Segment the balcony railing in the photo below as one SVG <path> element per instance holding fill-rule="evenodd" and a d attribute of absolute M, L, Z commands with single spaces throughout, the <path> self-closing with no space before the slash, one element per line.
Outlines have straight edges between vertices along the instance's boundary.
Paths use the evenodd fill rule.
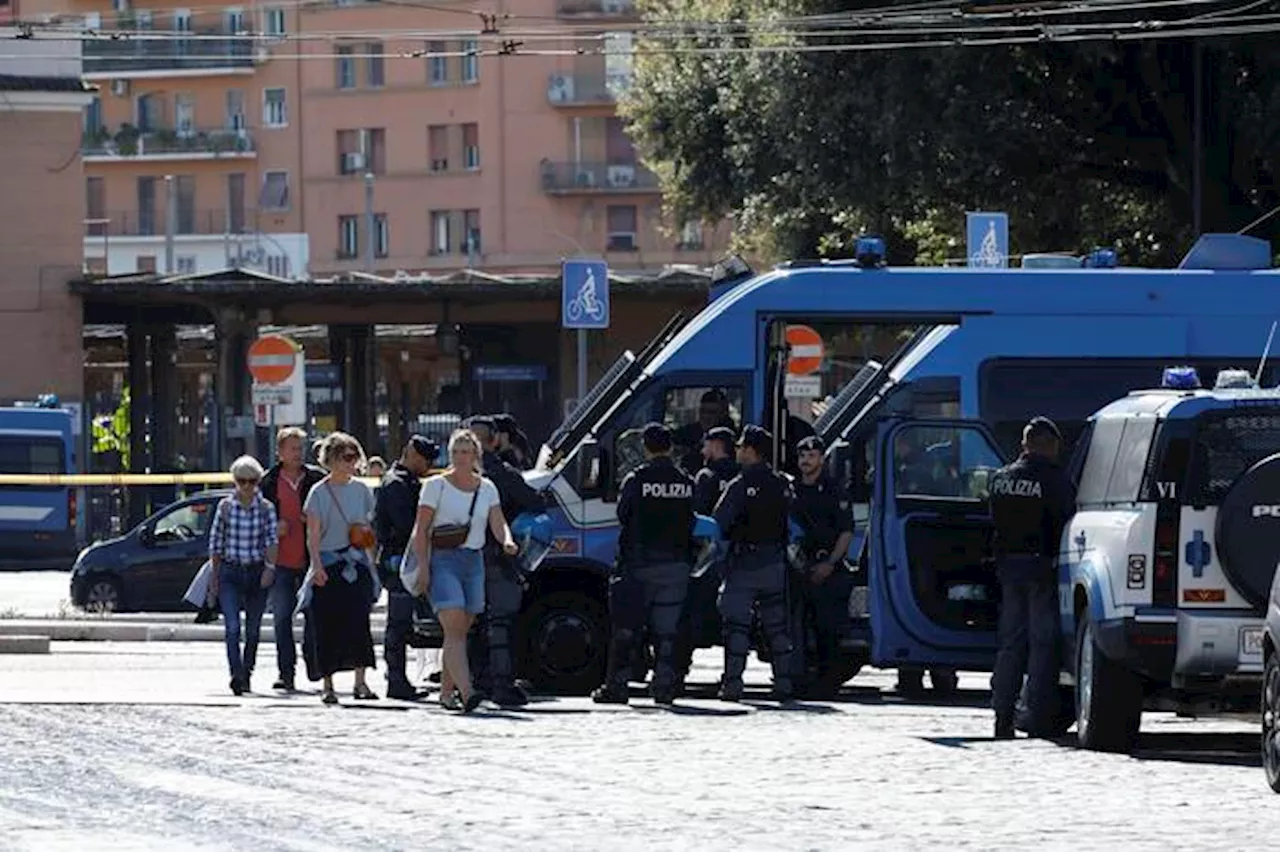
<path fill-rule="evenodd" d="M 608 75 L 601 73 L 553 73 L 548 77 L 547 96 L 548 102 L 555 106 L 578 106 L 616 103 L 619 97 L 627 91 L 631 82 L 631 75 L 622 73 Z"/>
<path fill-rule="evenodd" d="M 217 30 L 192 32 L 201 38 L 148 38 L 143 35 L 121 34 L 119 38 L 94 38 L 83 41 L 83 72 L 88 75 L 110 73 L 125 77 L 130 72 L 155 71 L 202 71 L 228 69 L 251 69 L 254 65 L 254 44 L 250 38 L 233 36 Z"/>
<path fill-rule="evenodd" d="M 104 128 L 96 132 L 85 133 L 82 142 L 82 156 L 87 157 L 117 157 L 126 158 L 165 155 L 187 155 L 200 156 L 209 155 L 246 156 L 255 154 L 254 140 L 248 128 L 191 128 L 180 130 L 169 128 L 142 131 L 129 124 L 112 133 Z"/>
<path fill-rule="evenodd" d="M 178 206 L 174 235 L 181 236 L 200 235 L 211 236 L 257 232 L 257 210 L 248 208 L 202 210 Z M 165 237 L 167 222 L 163 204 L 158 198 L 155 210 L 139 209 L 124 211 L 112 211 L 100 216 L 90 215 L 86 217 L 86 235 L 90 237 Z M 158 180 L 156 189 L 158 193 L 163 193 L 163 185 Z"/>
<path fill-rule="evenodd" d="M 651 192 L 659 189 L 658 177 L 645 167 L 636 163 L 563 163 L 545 162 L 540 165 L 541 184 L 544 192 L 554 194 Z"/>
<path fill-rule="evenodd" d="M 559 0 L 557 4 L 557 16 L 571 18 L 588 18 L 632 19 L 637 15 L 635 0 Z"/>

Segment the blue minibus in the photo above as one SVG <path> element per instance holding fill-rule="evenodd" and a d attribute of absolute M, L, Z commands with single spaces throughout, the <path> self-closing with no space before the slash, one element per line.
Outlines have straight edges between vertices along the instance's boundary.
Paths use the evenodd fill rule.
<path fill-rule="evenodd" d="M 69 567 L 78 549 L 76 489 L 57 485 L 0 486 L 0 563 L 25 565 L 61 560 Z M 0 407 L 0 473 L 54 475 L 74 472 L 76 467 L 73 413 L 63 409 L 40 407 Z"/>

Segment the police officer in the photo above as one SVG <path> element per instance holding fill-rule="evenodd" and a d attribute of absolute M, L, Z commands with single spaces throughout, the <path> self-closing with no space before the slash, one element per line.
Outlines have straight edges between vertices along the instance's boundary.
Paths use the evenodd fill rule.
<path fill-rule="evenodd" d="M 499 706 L 523 706 L 529 702 L 528 694 L 515 682 L 515 670 L 512 650 L 515 621 L 522 604 L 524 581 L 490 531 L 487 535 L 485 550 L 485 612 L 481 629 L 473 633 L 471 646 L 476 682 Z M 499 438 L 494 417 L 472 418 L 469 425 L 480 441 L 483 449 L 482 463 L 485 474 L 497 487 L 504 516 L 509 523 L 521 512 L 542 510 L 545 505 L 543 498 L 525 480 L 520 471 L 498 456 Z"/>
<path fill-rule="evenodd" d="M 406 674 L 406 651 L 408 638 L 412 631 L 415 611 L 425 615 L 426 601 L 414 599 L 399 581 L 399 564 L 409 542 L 416 519 L 421 479 L 429 470 L 438 448 L 429 438 L 413 434 L 403 449 L 400 459 L 394 462 L 384 475 L 376 496 L 374 527 L 379 546 L 379 562 L 383 583 L 388 591 L 387 622 L 384 643 L 384 657 L 387 668 L 388 697 L 413 701 L 422 695 L 411 686 Z"/>
<path fill-rule="evenodd" d="M 995 529 L 995 552 L 1002 595 L 998 630 L 1000 646 L 992 682 L 996 739 L 1012 739 L 1015 731 L 1015 709 L 1025 673 L 1028 677 L 1026 730 L 1034 736 L 1046 732 L 1057 712 L 1057 672 L 1058 590 L 1054 563 L 1063 527 L 1074 510 L 1075 488 L 1057 463 L 1062 441 L 1058 427 L 1048 418 L 1036 417 L 1024 428 L 1021 457 L 991 476 L 989 498 Z"/>
<path fill-rule="evenodd" d="M 743 690 L 742 678 L 749 650 L 752 607 L 758 600 L 762 623 L 770 645 L 774 679 L 773 696 L 782 701 L 792 697 L 791 662 L 792 643 L 788 631 L 785 560 L 792 489 L 789 480 L 765 461 L 771 451 L 772 435 L 759 426 L 746 426 L 738 442 L 737 456 L 743 471 L 729 483 L 713 514 L 730 545 L 728 565 L 718 602 L 724 632 L 725 670 L 719 697 L 730 702 L 740 700 Z"/>
<path fill-rule="evenodd" d="M 853 538 L 852 507 L 848 495 L 824 473 L 824 442 L 818 436 L 808 436 L 796 443 L 796 458 L 801 477 L 795 484 L 795 500 L 792 514 L 804 532 L 799 551 L 803 563 L 792 574 L 792 619 L 796 670 L 805 680 L 804 690 L 815 697 L 838 690 L 841 684 L 829 682 L 829 675 L 839 653 L 839 637 L 848 620 L 848 605 L 853 586 L 853 576 L 844 566 L 844 560 Z M 808 628 L 811 624 L 815 639 L 813 660 L 806 660 Z M 811 662 L 816 670 L 812 679 L 809 672 Z"/>
<path fill-rule="evenodd" d="M 513 416 L 504 413 L 491 416 L 498 444 L 497 455 L 517 470 L 526 470 L 531 468 L 535 460 L 529 439 Z"/>
<path fill-rule="evenodd" d="M 670 430 L 655 422 L 644 427 L 642 438 L 646 461 L 626 476 L 621 484 L 617 512 L 620 526 L 619 565 L 609 582 L 609 600 L 613 631 L 606 682 L 591 695 L 596 703 L 628 704 L 628 686 L 633 643 L 647 622 L 655 643 L 655 668 L 650 691 L 656 704 L 671 705 L 677 692 L 673 659 L 679 621 L 688 586 L 693 547 L 693 482 L 671 459 L 672 437 Z"/>
<path fill-rule="evenodd" d="M 740 471 L 734 455 L 734 434 L 729 428 L 716 427 L 709 430 L 703 438 L 702 454 L 705 464 L 694 479 L 694 512 L 710 516 L 728 484 Z M 714 612 L 718 588 L 722 578 L 722 565 L 709 568 L 702 576 L 691 580 L 681 619 L 675 664 L 678 676 L 678 691 L 682 690 L 689 672 L 705 616 Z"/>

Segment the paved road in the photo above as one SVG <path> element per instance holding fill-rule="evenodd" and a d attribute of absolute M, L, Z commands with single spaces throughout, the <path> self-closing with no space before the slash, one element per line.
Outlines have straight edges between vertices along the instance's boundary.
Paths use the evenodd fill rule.
<path fill-rule="evenodd" d="M 892 676 L 874 671 L 860 676 L 843 701 L 780 709 L 761 699 L 737 706 L 706 699 L 666 712 L 639 698 L 628 708 L 598 708 L 583 699 L 547 700 L 516 713 L 491 710 L 460 719 L 436 707 L 389 702 L 325 709 L 315 695 L 231 697 L 217 644 L 55 645 L 53 656 L 0 658 L 0 849 L 284 849 L 821 849 L 1214 849 L 1272 848 L 1280 830 L 1276 800 L 1263 783 L 1252 724 L 1149 717 L 1138 757 L 1085 754 L 1065 744 L 1037 741 L 993 743 L 981 677 L 963 677 L 964 696 L 957 706 L 908 705 L 891 694 Z M 697 660 L 702 679 L 714 677 L 717 659 L 708 653 Z M 256 685 L 264 690 L 273 672 L 265 661 Z M 749 676 L 763 687 L 764 671 L 754 665 Z"/>
<path fill-rule="evenodd" d="M 0 571 L 0 614 L 7 616 L 53 617 L 64 612 L 72 611 L 69 601 L 69 570 L 47 570 L 43 571 Z"/>

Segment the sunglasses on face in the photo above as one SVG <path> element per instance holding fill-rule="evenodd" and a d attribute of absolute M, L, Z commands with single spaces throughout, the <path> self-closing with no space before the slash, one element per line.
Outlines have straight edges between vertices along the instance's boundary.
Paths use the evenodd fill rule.
<path fill-rule="evenodd" d="M 244 486 L 256 486 L 259 481 L 257 478 L 236 478 L 235 481 L 237 485 Z"/>
<path fill-rule="evenodd" d="M 349 452 L 339 455 L 340 460 L 348 463 L 355 462 L 359 459 L 359 454 L 354 452 Z"/>

